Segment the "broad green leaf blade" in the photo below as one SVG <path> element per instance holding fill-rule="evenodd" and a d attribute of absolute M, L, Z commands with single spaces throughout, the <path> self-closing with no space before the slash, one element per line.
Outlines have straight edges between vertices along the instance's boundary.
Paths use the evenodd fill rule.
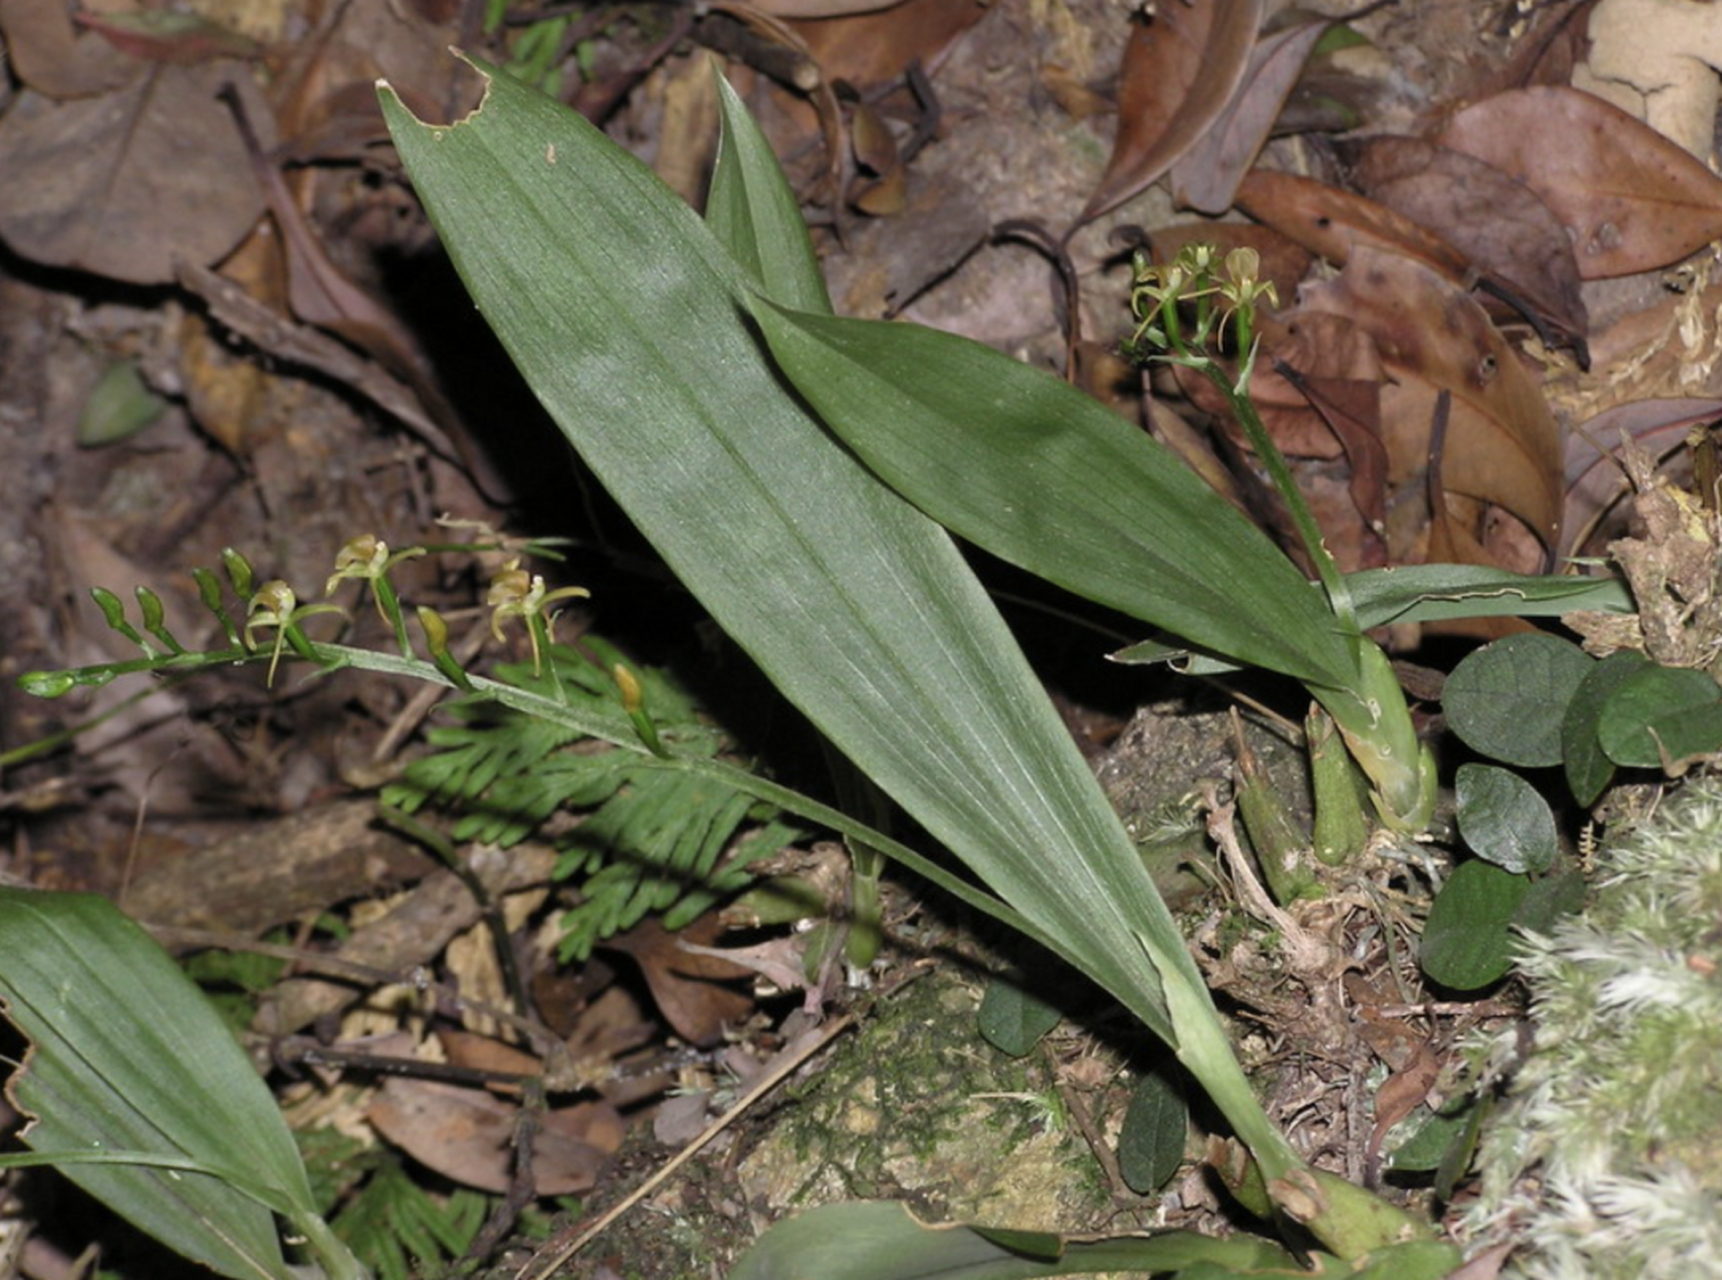
<path fill-rule="evenodd" d="M 1128 1188 L 1146 1196 L 1168 1183 L 1182 1163 L 1188 1139 L 1189 1112 L 1180 1079 L 1169 1071 L 1153 1071 L 1137 1077 L 1120 1129 L 1117 1155 L 1120 1174 Z"/>
<path fill-rule="evenodd" d="M 1631 676 L 1648 665 L 1650 661 L 1641 651 L 1622 649 L 1600 660 L 1578 685 L 1562 722 L 1561 737 L 1564 770 L 1571 790 L 1579 805 L 1588 807 L 1596 801 L 1613 778 L 1617 766 L 1604 751 L 1598 739 L 1598 730 L 1603 711 L 1612 695 Z"/>
<path fill-rule="evenodd" d="M 1265 535 L 1194 475 L 1175 455 L 1068 385 L 968 339 L 909 324 L 829 318 L 760 303 L 753 309 L 778 364 L 829 425 L 888 484 L 940 523 L 1001 558 L 1215 653 L 1331 689 L 1354 685 L 1353 662 L 1328 606 Z"/>
<path fill-rule="evenodd" d="M 1025 1057 L 1062 1019 L 1061 1011 L 1006 977 L 996 974 L 988 981 L 977 1015 L 977 1028 L 983 1039 L 1007 1055 L 1018 1058 Z"/>
<path fill-rule="evenodd" d="M 1079 1241 L 1043 1232 L 995 1232 L 963 1225 L 931 1226 L 918 1222 L 900 1202 L 859 1202 L 821 1206 L 773 1226 L 731 1272 L 729 1280 L 962 1280 L 1020 1280 L 1108 1272 L 1156 1273 L 1176 1271 L 1204 1261 L 1222 1268 L 1211 1275 L 1307 1275 L 1288 1253 L 1267 1241 L 1244 1236 L 1221 1240 L 1182 1230 L 1155 1235 Z"/>
<path fill-rule="evenodd" d="M 1624 582 L 1615 577 L 1593 578 L 1564 575 L 1537 576 L 1516 574 L 1482 566 L 1445 564 L 1432 564 L 1360 571 L 1345 575 L 1361 627 L 1367 629 L 1399 622 L 1429 622 L 1492 616 L 1532 617 L 1557 616 L 1580 609 L 1627 613 L 1636 607 Z"/>
<path fill-rule="evenodd" d="M 771 678 L 847 756 L 1033 924 L 1034 935 L 1104 985 L 1163 1037 L 1172 1036 L 1155 963 L 1174 966 L 1198 987 L 1201 978 L 1129 841 L 998 614 L 945 532 L 884 487 L 828 436 L 778 380 L 743 314 L 750 278 L 685 205 L 647 170 L 574 113 L 497 73 L 479 110 L 455 126 L 422 126 L 385 87 L 381 101 L 400 153 L 471 294 L 547 410 L 683 582 Z M 1154 964 L 1134 940 L 1140 930 L 1155 940 Z"/>
<path fill-rule="evenodd" d="M 723 123 L 723 130 L 707 201 L 706 220 L 716 237 L 768 296 L 783 305 L 826 315 L 832 311 L 825 285 L 795 197 L 761 131 L 725 78 L 715 70 Z"/>
<path fill-rule="evenodd" d="M 23 1070 L 8 1087 L 19 1109 L 36 1117 L 24 1137 L 40 1153 L 134 1150 L 191 1160 L 204 1167 L 234 1171 L 287 1214 L 314 1215 L 314 1202 L 297 1149 L 267 1088 L 208 1002 L 154 941 L 106 900 L 90 895 L 0 889 L 0 992 L 9 1018 L 32 1044 Z M 271 1210 L 217 1176 L 150 1167 L 66 1163 L 63 1174 L 162 1243 L 228 1277 L 289 1279 Z"/>

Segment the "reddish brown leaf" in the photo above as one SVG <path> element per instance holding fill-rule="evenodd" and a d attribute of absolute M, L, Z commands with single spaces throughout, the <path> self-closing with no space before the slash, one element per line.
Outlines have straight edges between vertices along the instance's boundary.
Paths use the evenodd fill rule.
<path fill-rule="evenodd" d="M 1361 248 L 1337 279 L 1305 286 L 1301 299 L 1306 309 L 1346 316 L 1370 333 L 1396 382 L 1384 393 L 1383 432 L 1389 451 L 1389 477 L 1395 484 L 1420 472 L 1428 456 L 1434 393 L 1446 390 L 1453 400 L 1444 456 L 1445 488 L 1497 504 L 1522 519 L 1548 548 L 1555 547 L 1562 512 L 1559 431 L 1536 383 L 1472 298 L 1417 262 Z"/>
<path fill-rule="evenodd" d="M 0 234 L 20 255 L 48 265 L 76 268 L 136 284 L 154 285 L 174 281 L 176 258 L 206 265 L 227 255 L 261 215 L 263 201 L 246 171 L 246 154 L 226 109 L 214 97 L 225 81 L 234 83 L 262 117 L 268 114 L 245 69 L 228 62 L 186 67 L 158 65 L 125 90 L 104 97 L 57 103 L 31 91 L 20 95 L 0 121 Z"/>
<path fill-rule="evenodd" d="M 1370 336 L 1341 316 L 1299 310 L 1285 319 L 1263 317 L 1262 345 L 1250 391 L 1265 428 L 1288 457 L 1306 462 L 1299 469 L 1299 482 L 1330 551 L 1344 571 L 1382 565 L 1388 556 L 1385 538 L 1387 457 L 1379 426 L 1380 386 L 1386 376 Z M 1221 422 L 1231 451 L 1241 456 L 1249 450 L 1241 430 L 1230 419 L 1227 405 L 1205 378 L 1185 374 L 1178 382 L 1189 399 Z M 1295 536 L 1276 496 L 1260 491 L 1250 505 L 1256 517 L 1295 547 Z M 1344 458 L 1343 466 L 1326 465 Z"/>
<path fill-rule="evenodd" d="M 543 1074 L 544 1064 L 535 1056 L 492 1037 L 468 1031 L 446 1027 L 438 1030 L 436 1036 L 450 1065 L 481 1071 L 509 1073 L 528 1076 Z"/>
<path fill-rule="evenodd" d="M 1464 254 L 1478 269 L 1567 335 L 1583 336 L 1589 328 L 1575 256 L 1565 228 L 1549 207 L 1524 184 L 1476 157 L 1412 137 L 1380 135 L 1340 146 L 1352 181 L 1364 194 L 1427 229 Z"/>
<path fill-rule="evenodd" d="M 932 72 L 947 55 L 955 40 L 991 10 L 976 0 L 908 0 L 887 10 L 822 21 L 793 21 L 788 24 L 803 40 L 828 80 L 844 80 L 861 89 L 899 78 L 913 60 Z"/>
<path fill-rule="evenodd" d="M 776 18 L 787 19 L 827 19 L 864 14 L 894 8 L 904 0 L 751 0 L 753 7 Z"/>
<path fill-rule="evenodd" d="M 1368 247 L 1417 260 L 1452 281 L 1466 280 L 1470 265 L 1465 256 L 1438 236 L 1378 202 L 1313 179 L 1280 171 L 1257 168 L 1247 174 L 1235 194 L 1236 205 L 1250 216 L 1333 264 L 1343 266 L 1359 247 Z"/>
<path fill-rule="evenodd" d="M 1236 92 L 1249 65 L 1264 7 L 1263 0 L 1195 0 L 1159 5 L 1152 19 L 1132 26 L 1122 61 L 1118 129 L 1108 166 L 1078 220 L 1084 223 L 1126 202 L 1161 176 L 1215 124 Z"/>
<path fill-rule="evenodd" d="M 185 65 L 221 58 L 249 59 L 261 56 L 262 50 L 258 42 L 200 16 L 163 10 L 147 10 L 138 12 L 101 14 L 84 11 L 78 15 L 79 23 L 99 33 L 117 49 L 136 59 Z"/>
<path fill-rule="evenodd" d="M 1375 1122 L 1366 1147 L 1366 1164 L 1373 1175 L 1379 1162 L 1381 1144 L 1387 1133 L 1422 1104 L 1439 1078 L 1441 1062 L 1426 1042 L 1421 1044 L 1409 1062 L 1396 1068 L 1393 1073 L 1378 1089 L 1375 1100 Z"/>
<path fill-rule="evenodd" d="M 1231 207 L 1238 184 L 1268 138 L 1293 87 L 1297 82 L 1310 52 L 1331 24 L 1323 18 L 1300 23 L 1265 36 L 1254 44 L 1242 85 L 1222 110 L 1211 128 L 1171 167 L 1169 179 L 1175 200 L 1181 205 L 1217 216 Z"/>
<path fill-rule="evenodd" d="M 1264 344 L 1265 361 L 1259 361 L 1252 392 L 1260 404 L 1284 403 L 1287 416 L 1295 412 L 1309 429 L 1318 425 L 1342 448 L 1350 469 L 1348 489 L 1355 516 L 1363 528 L 1358 538 L 1359 560 L 1345 569 L 1371 567 L 1386 562 L 1388 549 L 1385 541 L 1388 459 L 1381 431 L 1381 387 L 1386 377 L 1374 344 L 1367 334 L 1344 317 L 1302 311 L 1291 318 L 1283 332 Z"/>
<path fill-rule="evenodd" d="M 1672 265 L 1722 235 L 1722 180 L 1673 142 L 1621 110 L 1589 94 L 1560 86 L 1507 91 L 1457 113 L 1437 140 L 1444 146 L 1478 157 L 1526 183 L 1554 212 L 1571 234 L 1581 277 L 1591 279 L 1633 274 Z"/>
<path fill-rule="evenodd" d="M 512 1142 L 519 1107 L 484 1090 L 425 1080 L 393 1078 L 387 1080 L 368 1110 L 367 1118 L 386 1139 L 432 1170 L 460 1184 L 496 1194 L 509 1191 L 514 1160 Z M 547 1112 L 535 1137 L 532 1166 L 537 1195 L 578 1194 L 591 1189 L 601 1168 L 620 1145 L 625 1129 L 621 1118 L 607 1102 L 586 1102 Z"/>
<path fill-rule="evenodd" d="M 718 984 L 750 975 L 748 967 L 707 954 L 690 953 L 678 944 L 679 939 L 703 945 L 714 940 L 721 927 L 714 915 L 700 918 L 678 933 L 668 933 L 652 917 L 603 945 L 629 954 L 639 964 L 661 1014 L 682 1037 L 696 1045 L 707 1046 L 721 1041 L 725 1026 L 742 1020 L 753 1007 L 753 1000 L 746 994 Z"/>

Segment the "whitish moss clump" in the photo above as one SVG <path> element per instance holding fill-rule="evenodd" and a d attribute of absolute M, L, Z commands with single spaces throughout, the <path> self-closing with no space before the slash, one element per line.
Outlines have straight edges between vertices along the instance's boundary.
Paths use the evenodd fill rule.
<path fill-rule="evenodd" d="M 1513 1075 L 1507 1096 L 1480 1149 L 1482 1192 L 1465 1223 L 1481 1239 L 1515 1239 L 1523 1244 L 1504 1274 L 1539 1280 L 1653 1280 L 1715 1275 L 1722 1252 L 1722 805 L 1722 781 L 1696 781 L 1665 801 L 1650 818 L 1609 839 L 1598 855 L 1591 904 L 1550 936 L 1527 938 L 1520 966 L 1533 992 L 1534 1049 Z M 1496 1046 L 1498 1062 L 1512 1056 L 1510 1037 Z"/>

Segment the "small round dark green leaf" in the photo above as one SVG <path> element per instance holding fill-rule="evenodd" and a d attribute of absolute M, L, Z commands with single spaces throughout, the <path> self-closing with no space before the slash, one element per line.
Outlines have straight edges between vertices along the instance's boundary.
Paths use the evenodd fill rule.
<path fill-rule="evenodd" d="M 1578 911 L 1584 905 L 1587 884 L 1583 874 L 1574 868 L 1568 868 L 1533 881 L 1513 916 L 1512 925 L 1515 930 L 1543 933 L 1549 933 L 1561 918 Z"/>
<path fill-rule="evenodd" d="M 1603 750 L 1598 739 L 1598 727 L 1603 707 L 1611 695 L 1632 675 L 1645 667 L 1649 660 L 1636 650 L 1619 650 L 1598 662 L 1580 684 L 1569 706 L 1561 728 L 1562 755 L 1569 786 L 1577 803 L 1587 806 L 1593 804 L 1613 777 L 1616 766 Z"/>
<path fill-rule="evenodd" d="M 1024 1057 L 1060 1021 L 1061 1014 L 1059 1010 L 996 975 L 987 985 L 977 1016 L 978 1028 L 986 1042 L 1012 1057 Z"/>
<path fill-rule="evenodd" d="M 1509 872 L 1542 872 L 1552 867 L 1559 843 L 1553 813 L 1539 792 L 1516 773 L 1495 766 L 1467 763 L 1459 768 L 1455 781 L 1459 830 L 1467 845 L 1479 856 Z"/>
<path fill-rule="evenodd" d="M 1118 1141 L 1119 1170 L 1125 1184 L 1137 1194 L 1149 1194 L 1168 1183 L 1181 1165 L 1184 1156 L 1188 1125 L 1188 1107 L 1178 1080 L 1169 1072 L 1152 1071 L 1137 1078 L 1123 1119 Z"/>
<path fill-rule="evenodd" d="M 1426 922 L 1419 956 L 1426 974 L 1437 983 L 1458 991 L 1470 991 L 1489 985 L 1505 975 L 1511 964 L 1512 938 L 1508 928 L 1531 883 L 1527 876 L 1507 872 L 1483 860 L 1461 863 L 1435 899 Z"/>
<path fill-rule="evenodd" d="M 1651 666 L 1630 675 L 1603 705 L 1598 722 L 1598 739 L 1603 750 L 1615 763 L 1630 767 L 1656 768 L 1722 750 L 1722 690 L 1708 674 L 1694 669 Z"/>
<path fill-rule="evenodd" d="M 1561 725 L 1577 689 L 1596 662 L 1570 641 L 1542 633 L 1511 635 L 1467 656 L 1446 680 L 1442 701 L 1450 727 L 1465 743 L 1484 755 L 1524 768 L 1562 763 Z"/>

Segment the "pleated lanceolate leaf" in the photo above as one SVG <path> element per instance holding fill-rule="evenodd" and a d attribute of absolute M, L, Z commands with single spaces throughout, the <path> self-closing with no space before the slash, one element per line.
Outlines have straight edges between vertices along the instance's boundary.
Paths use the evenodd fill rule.
<path fill-rule="evenodd" d="M 796 307 L 822 303 L 805 276 L 812 259 L 776 243 L 806 235 L 749 121 L 726 94 L 726 136 L 715 216 L 723 241 L 653 175 L 572 111 L 496 74 L 481 108 L 454 126 L 421 125 L 385 86 L 382 103 L 399 151 L 468 289 L 534 391 L 584 459 L 693 593 L 790 699 L 872 779 L 1032 923 L 1031 933 L 1101 982 L 1165 1038 L 1174 1035 L 1159 977 L 1165 965 L 1205 1004 L 1199 976 L 1126 836 L 994 607 L 944 531 L 868 473 L 783 384 L 756 337 L 744 301 L 759 286 Z"/>
<path fill-rule="evenodd" d="M 1333 689 L 1355 685 L 1354 665 L 1328 605 L 1266 536 L 1163 447 L 1080 392 L 979 343 L 915 325 L 823 317 L 761 303 L 754 310 L 776 360 L 831 427 L 880 477 L 943 525 L 1014 564 L 1226 657 Z"/>
<path fill-rule="evenodd" d="M 1221 1240 L 1186 1231 L 1085 1240 L 1044 1232 L 992 1230 L 959 1224 L 925 1225 L 897 1202 L 848 1202 L 819 1207 L 775 1225 L 731 1273 L 731 1280 L 911 1280 L 1020 1280 L 1110 1272 L 1159 1273 L 1201 1267 L 1208 1277 L 1303 1274 L 1291 1255 L 1267 1241 L 1247 1236 Z"/>
<path fill-rule="evenodd" d="M 0 993 L 7 1017 L 31 1044 L 24 1063 L 8 1085 L 9 1097 L 33 1120 L 23 1136 L 36 1153 L 52 1159 L 66 1176 L 135 1225 L 185 1256 L 235 1280 L 294 1280 L 280 1248 L 275 1212 L 316 1234 L 320 1222 L 297 1148 L 267 1087 L 204 996 L 149 936 L 104 899 L 92 895 L 0 889 Z M 122 1159 L 128 1154 L 158 1163 L 88 1163 L 88 1156 Z"/>

